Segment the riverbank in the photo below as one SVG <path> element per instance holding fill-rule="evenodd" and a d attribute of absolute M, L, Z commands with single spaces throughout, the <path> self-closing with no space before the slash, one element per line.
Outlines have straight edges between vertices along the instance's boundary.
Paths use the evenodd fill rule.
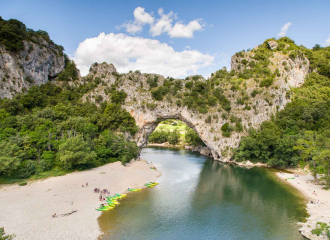
<path fill-rule="evenodd" d="M 313 229 L 317 228 L 317 222 L 321 222 L 326 223 L 330 226 L 330 190 L 326 190 L 322 189 L 323 185 L 317 185 L 313 183 L 313 178 L 311 175 L 298 172 L 300 173 L 277 173 L 277 176 L 283 180 L 286 180 L 290 184 L 302 192 L 307 199 L 308 199 L 307 210 L 310 216 L 308 217 L 306 222 L 302 223 L 298 223 L 300 230 L 301 234 L 309 239 L 328 239 L 322 235 L 318 236 L 312 233 Z M 294 179 L 287 179 L 288 178 L 294 178 L 295 174 L 299 174 L 299 177 L 295 177 Z M 319 201 L 320 203 L 315 204 L 315 201 Z M 310 202 L 313 201 L 313 204 Z"/>
<path fill-rule="evenodd" d="M 132 163 L 125 167 L 119 162 L 109 164 L 93 169 L 81 172 L 76 172 L 68 174 L 64 176 L 54 177 L 41 181 L 29 182 L 27 186 L 9 185 L 4 185 L 0 186 L 0 227 L 4 227 L 7 234 L 16 234 L 16 239 L 32 239 L 36 240 L 41 239 L 97 239 L 101 232 L 97 220 L 101 213 L 95 210 L 99 205 L 98 195 L 92 191 L 96 187 L 102 189 L 108 189 L 111 194 L 126 192 L 126 188 L 138 188 L 143 186 L 145 182 L 155 181 L 162 173 L 149 167 L 153 167 L 144 160 L 140 160 Z M 59 217 L 51 218 L 55 212 Z M 81 187 L 88 182 L 88 186 Z M 68 215 L 63 214 L 73 213 Z"/>

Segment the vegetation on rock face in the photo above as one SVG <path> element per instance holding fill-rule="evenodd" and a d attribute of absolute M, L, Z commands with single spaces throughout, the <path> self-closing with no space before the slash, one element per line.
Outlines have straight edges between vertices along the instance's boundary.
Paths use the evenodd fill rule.
<path fill-rule="evenodd" d="M 96 86 L 92 80 L 85 83 L 77 87 L 66 85 L 59 87 L 50 82 L 40 86 L 32 86 L 26 94 L 18 94 L 11 100 L 6 99 L 0 100 L 0 177 L 7 178 L 27 178 L 34 174 L 41 177 L 76 169 L 82 169 L 99 166 L 103 164 L 119 160 L 125 163 L 136 157 L 139 151 L 136 143 L 127 141 L 123 133 L 128 132 L 133 135 L 138 131 L 134 120 L 130 114 L 120 106 L 126 95 L 114 89 L 109 93 L 113 103 L 103 102 L 98 108 L 94 103 L 81 101 L 81 96 Z"/>
<path fill-rule="evenodd" d="M 10 51 L 15 52 L 19 51 L 24 49 L 23 41 L 31 42 L 39 44 L 39 38 L 43 39 L 52 46 L 59 51 L 59 53 L 62 57 L 64 49 L 63 47 L 54 43 L 50 38 L 47 32 L 41 30 L 35 31 L 26 27 L 23 23 L 15 19 L 5 20 L 0 17 L 0 44 L 4 44 L 5 48 Z"/>
<path fill-rule="evenodd" d="M 289 43 L 289 47 L 283 50 L 294 47 L 294 52 L 302 52 L 310 59 L 310 71 L 316 70 L 318 73 L 312 73 L 308 75 L 304 84 L 302 87 L 294 90 L 294 97 L 292 102 L 286 105 L 285 109 L 279 112 L 269 121 L 264 122 L 259 130 L 251 129 L 248 136 L 242 140 L 240 146 L 236 149 L 235 160 L 240 161 L 264 162 L 272 166 L 295 166 L 299 164 L 303 167 L 308 163 L 315 173 L 322 173 L 326 175 L 327 184 L 330 185 L 330 84 L 329 74 L 330 64 L 330 47 L 322 48 L 317 46 L 312 50 L 306 49 L 305 47 L 293 45 L 293 41 L 286 38 L 284 39 Z M 282 46 L 280 41 L 278 47 Z"/>
<path fill-rule="evenodd" d="M 157 75 L 148 75 L 147 82 L 148 89 L 143 89 L 143 82 L 139 82 L 141 91 L 148 91 L 154 101 L 168 101 L 176 107 L 186 107 L 194 113 L 207 124 L 217 123 L 220 115 L 221 129 L 217 134 L 230 138 L 233 131 L 240 132 L 247 130 L 247 125 L 243 126 L 242 119 L 235 116 L 237 110 L 248 111 L 254 108 L 254 113 L 258 114 L 256 104 L 260 101 L 268 106 L 273 106 L 272 96 L 267 91 L 276 87 L 277 79 L 291 69 L 292 61 L 303 60 L 305 55 L 309 60 L 311 73 L 302 87 L 294 90 L 293 101 L 269 121 L 264 122 L 259 130 L 250 129 L 248 136 L 243 139 L 234 156 L 237 161 L 263 162 L 273 166 L 292 166 L 309 164 L 315 173 L 325 173 L 330 185 L 330 79 L 330 47 L 323 48 L 318 45 L 311 49 L 295 45 L 291 39 L 286 37 L 278 39 L 268 39 L 256 48 L 248 52 L 242 51 L 235 55 L 235 68 L 229 72 L 225 69 L 217 71 L 207 81 L 198 75 L 184 79 L 162 78 Z M 45 172 L 62 173 L 69 170 L 89 168 L 117 160 L 126 162 L 138 155 L 137 145 L 126 140 L 124 133 L 135 134 L 138 130 L 134 120 L 127 111 L 122 108 L 127 96 L 126 92 L 119 88 L 125 74 L 111 73 L 116 79 L 113 85 L 107 86 L 103 76 L 94 77 L 96 71 L 84 79 L 83 83 L 74 82 L 80 77 L 75 64 L 66 57 L 65 62 L 65 69 L 57 78 L 61 87 L 51 83 L 31 87 L 26 94 L 18 94 L 11 100 L 0 100 L 0 176 L 5 177 L 26 178 L 32 175 L 42 176 Z M 45 41 L 62 56 L 64 49 L 51 41 L 47 32 L 28 29 L 23 23 L 15 19 L 3 20 L 0 16 L 0 42 L 8 51 L 17 52 L 24 49 L 24 41 L 40 44 Z M 150 142 L 169 142 L 173 144 L 183 141 L 189 145 L 200 146 L 202 142 L 194 130 L 186 128 L 184 139 L 179 131 L 169 131 L 165 129 L 152 133 L 149 138 Z M 103 93 L 91 94 L 82 99 L 84 94 L 91 93 L 100 85 L 105 86 L 102 90 L 110 101 L 106 102 Z M 278 53 L 285 57 L 280 65 L 275 66 L 271 60 Z M 142 106 L 152 110 L 158 105 L 153 102 L 145 102 Z M 275 41 L 278 46 L 274 49 L 270 48 L 268 41 Z M 131 71 L 128 79 L 134 83 L 136 79 Z M 34 80 L 28 76 L 24 79 L 32 84 Z M 228 157 L 229 147 L 224 152 Z M 93 97 L 96 104 L 90 102 Z M 286 97 L 291 97 L 287 90 Z M 252 90 L 249 84 L 256 87 Z M 33 51 L 30 46 L 27 51 Z"/>
<path fill-rule="evenodd" d="M 75 61 L 70 60 L 65 54 L 65 67 L 64 71 L 61 72 L 58 77 L 57 80 L 62 81 L 68 81 L 66 82 L 78 80 L 78 71 L 74 62 Z"/>

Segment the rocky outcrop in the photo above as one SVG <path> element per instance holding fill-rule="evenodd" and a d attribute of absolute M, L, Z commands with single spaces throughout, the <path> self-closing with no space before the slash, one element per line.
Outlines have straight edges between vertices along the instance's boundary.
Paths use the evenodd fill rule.
<path fill-rule="evenodd" d="M 193 151 L 198 152 L 202 155 L 208 156 L 212 157 L 212 153 L 210 149 L 208 147 L 202 146 L 185 146 L 185 150 L 186 149 Z"/>
<path fill-rule="evenodd" d="M 109 85 L 116 82 L 118 90 L 126 91 L 127 95 L 126 103 L 123 106 L 131 115 L 135 120 L 139 130 L 134 139 L 140 147 L 146 146 L 148 137 L 155 129 L 160 121 L 167 119 L 179 119 L 186 123 L 189 127 L 193 128 L 206 145 L 210 150 L 214 159 L 225 162 L 231 161 L 234 148 L 238 147 L 242 137 L 247 135 L 248 129 L 252 127 L 257 128 L 279 110 L 282 110 L 287 103 L 291 101 L 290 94 L 290 87 L 298 87 L 303 83 L 309 68 L 309 60 L 303 56 L 298 56 L 292 60 L 288 56 L 275 51 L 270 61 L 271 61 L 270 68 L 273 72 L 278 68 L 279 73 L 271 87 L 267 88 L 263 88 L 263 92 L 250 100 L 250 104 L 254 108 L 244 108 L 244 105 L 234 104 L 240 96 L 240 93 L 227 88 L 224 93 L 227 99 L 231 101 L 231 110 L 230 114 L 242 119 L 242 123 L 244 130 L 241 132 L 233 132 L 230 137 L 223 137 L 221 127 L 226 123 L 230 122 L 223 114 L 219 113 L 217 107 L 210 108 L 208 114 L 202 114 L 191 110 L 184 106 L 175 104 L 178 98 L 169 96 L 165 97 L 163 101 L 155 101 L 152 97 L 149 87 L 150 79 L 157 78 L 158 86 L 162 86 L 165 79 L 162 75 L 134 73 L 119 74 L 114 71 L 113 66 L 105 63 L 92 66 L 91 71 L 89 75 L 99 76 L 103 76 L 102 81 L 109 84 L 101 84 L 93 91 L 84 96 L 84 100 L 95 101 L 97 95 L 103 96 L 101 99 L 111 101 L 106 89 Z M 252 91 L 258 88 L 258 83 L 253 79 L 243 80 L 246 85 L 246 93 L 249 97 Z M 254 54 L 252 51 L 239 56 L 237 54 L 232 69 L 245 59 L 252 60 Z M 181 80 L 182 87 L 181 94 L 183 94 L 185 81 Z M 202 78 L 195 81 L 206 81 Z M 208 117 L 211 121 L 205 121 Z"/>
<path fill-rule="evenodd" d="M 43 38 L 36 39 L 36 43 L 24 41 L 24 49 L 21 51 L 16 53 L 7 51 L 3 45 L 0 45 L 0 98 L 11 98 L 18 92 L 23 92 L 34 85 L 39 85 L 45 83 L 55 77 L 64 70 L 65 64 L 65 59 L 62 53 L 51 43 L 46 42 Z"/>
<path fill-rule="evenodd" d="M 267 44 L 268 44 L 270 49 L 273 50 L 275 50 L 277 48 L 278 44 L 276 41 L 268 41 Z"/>

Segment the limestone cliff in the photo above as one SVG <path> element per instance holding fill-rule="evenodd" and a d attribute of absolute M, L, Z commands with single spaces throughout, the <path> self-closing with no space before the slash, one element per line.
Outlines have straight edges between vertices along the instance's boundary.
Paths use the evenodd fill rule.
<path fill-rule="evenodd" d="M 164 97 L 163 101 L 156 101 L 152 96 L 151 89 L 152 81 L 156 81 L 158 87 L 167 84 L 168 81 L 174 81 L 174 79 L 164 78 L 163 76 L 155 74 L 142 74 L 139 72 L 123 74 L 118 74 L 112 64 L 109 65 L 105 63 L 92 65 L 88 77 L 100 77 L 104 83 L 99 85 L 96 89 L 84 96 L 84 99 L 88 101 L 99 102 L 106 100 L 110 101 L 109 88 L 110 83 L 116 85 L 117 90 L 125 91 L 127 94 L 126 102 L 123 106 L 134 118 L 139 128 L 139 132 L 136 134 L 135 139 L 139 147 L 145 146 L 149 135 L 154 131 L 160 121 L 166 119 L 179 119 L 185 122 L 189 127 L 193 128 L 211 151 L 214 159 L 225 162 L 230 161 L 233 153 L 233 149 L 238 146 L 242 137 L 247 135 L 248 129 L 252 127 L 257 128 L 279 110 L 283 109 L 286 104 L 291 101 L 290 92 L 290 88 L 301 86 L 309 70 L 309 62 L 307 58 L 301 54 L 293 57 L 278 51 L 271 52 L 269 68 L 276 78 L 272 80 L 271 86 L 263 87 L 258 79 L 254 78 L 244 79 L 239 78 L 239 72 L 252 65 L 247 63 L 252 62 L 255 57 L 255 51 L 245 53 L 235 54 L 232 59 L 232 70 L 236 70 L 237 78 L 218 84 L 221 88 L 225 97 L 231 102 L 231 106 L 230 115 L 240 119 L 243 127 L 242 131 L 235 131 L 228 137 L 223 136 L 221 128 L 225 123 L 231 123 L 227 113 L 217 105 L 209 108 L 207 113 L 203 114 L 195 110 L 189 108 L 183 104 L 178 104 L 186 93 L 185 84 L 193 79 L 191 77 L 178 81 L 179 94 Z M 240 99 L 243 91 L 245 96 L 251 96 L 256 90 L 257 92 L 254 97 L 248 97 L 245 106 L 238 103 L 238 99 Z M 194 77 L 195 84 L 198 82 L 207 82 L 209 85 L 211 80 Z M 239 86 L 244 85 L 242 91 L 238 91 L 233 88 L 234 81 Z"/>
<path fill-rule="evenodd" d="M 41 37 L 32 42 L 23 41 L 24 49 L 18 52 L 7 51 L 4 45 L 0 45 L 0 98 L 11 98 L 18 92 L 23 92 L 34 85 L 39 85 L 45 83 L 56 76 L 64 70 L 65 64 L 65 58 L 55 46 L 55 45 L 46 41 Z"/>

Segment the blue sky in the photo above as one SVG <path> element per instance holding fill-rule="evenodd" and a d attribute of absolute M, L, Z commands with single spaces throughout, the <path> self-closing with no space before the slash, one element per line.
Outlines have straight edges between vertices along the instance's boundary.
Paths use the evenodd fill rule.
<path fill-rule="evenodd" d="M 286 36 L 290 37 L 298 44 L 311 48 L 317 43 L 325 46 L 330 34 L 330 0 L 309 1 L 279 0 L 274 2 L 266 1 L 229 0 L 225 1 L 132 1 L 60 1 L 0 0 L 0 15 L 5 19 L 15 18 L 25 23 L 27 27 L 37 30 L 41 29 L 47 31 L 54 42 L 63 46 L 67 54 L 75 60 L 84 75 L 92 61 L 111 61 L 120 72 L 139 69 L 145 72 L 153 72 L 176 77 L 184 77 L 191 74 L 201 74 L 205 76 L 225 66 L 230 67 L 230 58 L 234 53 L 243 49 L 253 48 L 268 38 L 274 37 L 278 38 L 282 27 L 287 23 L 291 23 L 286 32 Z M 155 36 L 157 21 L 168 18 L 168 29 L 162 28 Z M 129 24 L 143 30 L 139 32 L 126 32 Z M 141 18 L 136 19 L 133 14 L 136 9 Z M 158 12 L 160 8 L 164 9 L 161 16 Z M 177 22 L 178 26 L 174 27 Z"/>

